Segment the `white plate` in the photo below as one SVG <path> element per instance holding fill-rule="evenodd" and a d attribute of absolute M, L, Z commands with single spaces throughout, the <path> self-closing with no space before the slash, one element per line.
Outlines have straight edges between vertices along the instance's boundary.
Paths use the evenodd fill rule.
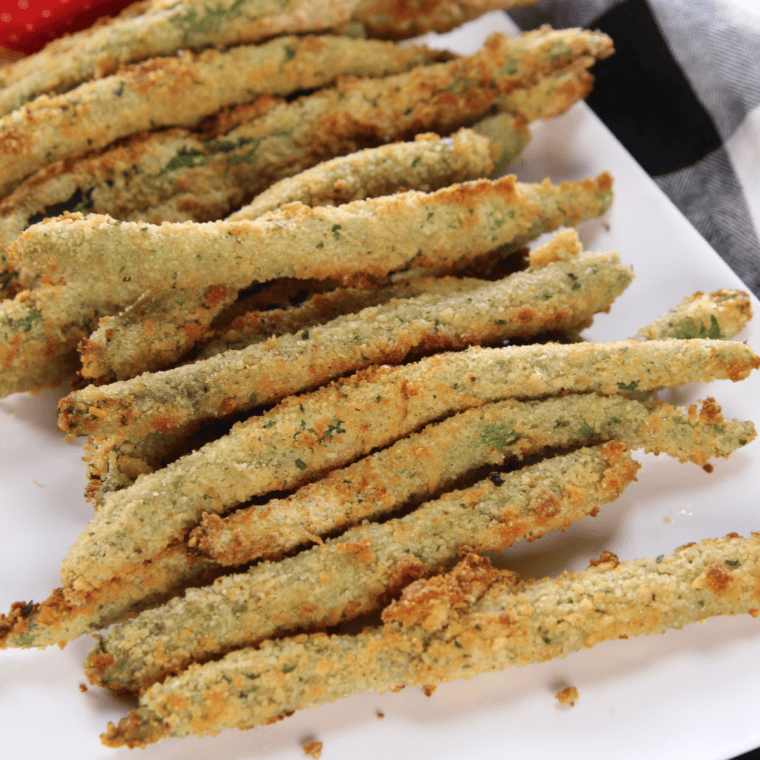
<path fill-rule="evenodd" d="M 247 732 L 229 731 L 215 738 L 170 740 L 142 751 L 104 749 L 98 738 L 109 720 L 117 721 L 132 704 L 95 687 L 81 693 L 83 659 L 92 644 L 88 638 L 60 650 L 0 652 L 0 755 L 7 757 L 95 760 L 136 757 L 146 760 L 273 760 L 303 757 L 300 746 L 307 737 L 324 742 L 323 759 L 412 757 L 455 760 L 476 755 L 545 758 L 654 758 L 712 760 L 729 758 L 760 744 L 760 674 L 760 621 L 747 617 L 718 619 L 660 636 L 612 642 L 562 660 L 446 685 L 429 698 L 410 688 L 398 694 L 369 694 L 301 713 L 275 725 Z M 636 270 L 637 278 L 608 314 L 599 317 L 587 336 L 598 340 L 624 338 L 692 292 L 743 286 L 583 103 L 559 119 L 535 129 L 533 142 L 512 169 L 525 181 L 575 179 L 607 169 L 615 176 L 616 201 L 604 219 L 580 228 L 587 249 L 616 250 Z M 760 445 L 757 441 L 727 460 L 716 461 L 714 474 L 667 459 L 643 456 L 638 482 L 596 518 L 528 546 L 515 546 L 509 553 L 513 568 L 528 575 L 554 574 L 563 568 L 580 569 L 607 547 L 625 559 L 663 554 L 689 541 L 760 529 Z M 0 611 L 19 600 L 43 600 L 56 585 L 61 560 L 92 511 L 82 498 L 84 470 L 78 445 L 65 442 L 55 423 L 56 394 L 47 392 L 35 396 L 21 395 L 0 400 Z M 674 395 L 679 403 L 689 403 L 710 393 L 723 405 L 725 414 L 760 421 L 760 372 L 747 381 L 685 388 Z M 464 53 L 475 49 L 490 30 L 514 30 L 502 14 L 493 14 L 454 35 L 452 45 Z M 561 709 L 553 695 L 566 683 L 577 687 L 581 698 L 573 709 Z M 756 325 L 738 337 L 760 347 Z"/>

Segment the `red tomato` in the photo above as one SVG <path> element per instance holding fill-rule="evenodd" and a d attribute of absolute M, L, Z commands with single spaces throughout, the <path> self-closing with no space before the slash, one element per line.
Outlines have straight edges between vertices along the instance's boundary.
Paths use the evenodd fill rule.
<path fill-rule="evenodd" d="M 54 38 L 88 27 L 98 18 L 105 15 L 115 15 L 135 0 L 0 0 L 0 47 L 27 54 L 37 51 Z"/>

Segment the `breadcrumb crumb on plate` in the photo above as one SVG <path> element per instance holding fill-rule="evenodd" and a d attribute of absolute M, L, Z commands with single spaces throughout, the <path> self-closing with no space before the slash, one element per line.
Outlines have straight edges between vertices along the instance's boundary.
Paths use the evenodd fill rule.
<path fill-rule="evenodd" d="M 567 686 L 556 694 L 555 697 L 559 704 L 566 707 L 574 707 L 579 695 L 577 688 L 571 686 Z"/>

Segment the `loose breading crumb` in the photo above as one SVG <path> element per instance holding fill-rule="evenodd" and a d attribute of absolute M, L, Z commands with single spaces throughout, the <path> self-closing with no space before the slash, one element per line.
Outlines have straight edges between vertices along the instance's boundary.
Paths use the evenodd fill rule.
<path fill-rule="evenodd" d="M 317 760 L 321 757 L 323 746 L 323 742 L 314 740 L 312 740 L 302 746 L 304 754 Z"/>
<path fill-rule="evenodd" d="M 567 707 L 573 707 L 579 696 L 577 688 L 572 686 L 568 686 L 556 694 L 555 697 L 560 704 Z"/>

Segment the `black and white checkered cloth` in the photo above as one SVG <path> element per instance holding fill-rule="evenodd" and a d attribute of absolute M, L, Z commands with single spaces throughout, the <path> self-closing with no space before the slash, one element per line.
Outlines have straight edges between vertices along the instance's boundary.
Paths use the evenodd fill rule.
<path fill-rule="evenodd" d="M 510 12 L 512 19 L 525 30 L 547 23 L 556 28 L 575 26 L 601 29 L 613 38 L 617 54 L 595 65 L 596 84 L 587 102 L 613 133 L 711 245 L 759 298 L 760 292 L 760 4 L 756 15 L 726 0 L 541 0 L 534 6 Z"/>

